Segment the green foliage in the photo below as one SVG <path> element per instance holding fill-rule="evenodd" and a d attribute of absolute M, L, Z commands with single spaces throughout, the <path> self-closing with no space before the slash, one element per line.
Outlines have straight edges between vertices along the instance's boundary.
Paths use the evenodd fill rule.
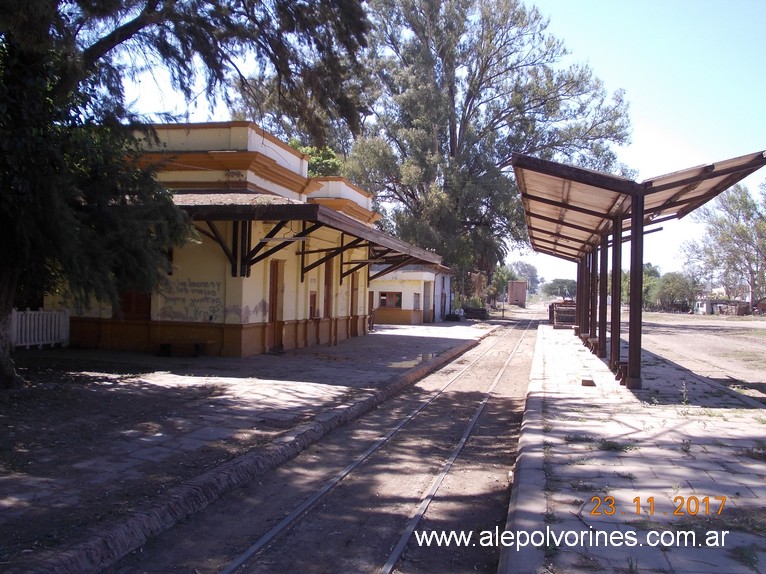
<path fill-rule="evenodd" d="M 737 185 L 718 196 L 711 205 L 700 208 L 694 214 L 694 218 L 705 225 L 705 233 L 701 241 L 686 242 L 683 248 L 687 258 L 687 273 L 699 279 L 723 286 L 730 297 L 747 298 L 754 305 L 766 298 L 766 183 L 761 185 L 759 198 L 753 197 L 745 186 Z"/>
<path fill-rule="evenodd" d="M 492 277 L 492 284 L 495 289 L 497 294 L 500 295 L 507 293 L 508 289 L 508 283 L 513 280 L 517 280 L 518 276 L 514 270 L 507 266 L 498 266 L 495 270 Z"/>
<path fill-rule="evenodd" d="M 693 278 L 681 273 L 677 273 L 673 272 L 662 275 L 653 287 L 649 300 L 650 306 L 656 306 L 659 310 L 666 311 L 687 311 L 691 308 L 699 290 L 699 285 Z"/>
<path fill-rule="evenodd" d="M 543 285 L 542 291 L 546 296 L 553 297 L 574 298 L 576 295 L 577 284 L 575 280 L 565 279 L 555 279 L 550 282 Z"/>
<path fill-rule="evenodd" d="M 11 247 L 0 254 L 0 267 L 18 274 L 21 292 L 52 290 L 54 279 L 65 279 L 74 297 L 82 303 L 92 295 L 103 300 L 117 301 L 120 291 L 135 290 L 150 291 L 168 267 L 167 250 L 187 236 L 186 218 L 173 204 L 171 195 L 156 183 L 150 170 L 138 168 L 137 160 L 140 151 L 131 129 L 109 116 L 110 109 L 74 107 L 67 118 L 59 109 L 48 109 L 60 118 L 59 123 L 40 121 L 24 144 L 37 146 L 32 158 L 20 157 L 19 139 L 10 127 L 14 117 L 9 114 L 0 116 L 0 189 L 0 242 Z M 5 65 L 3 79 L 9 78 L 10 67 Z M 80 119 L 89 112 L 94 115 L 84 121 Z"/>
<path fill-rule="evenodd" d="M 228 0 L 207 0 L 234 15 L 236 30 L 247 30 L 240 47 L 254 50 L 261 66 L 249 77 L 239 76 L 232 92 L 235 96 L 229 103 L 236 117 L 258 121 L 267 129 L 279 137 L 286 138 L 307 135 L 313 143 L 321 147 L 329 142 L 334 148 L 340 140 L 361 132 L 361 114 L 366 112 L 367 70 L 356 59 L 366 46 L 370 24 L 360 0 L 309 0 L 301 2 L 290 0 L 271 0 L 246 4 L 247 8 L 239 10 L 239 4 Z"/>
<path fill-rule="evenodd" d="M 642 304 L 644 308 L 653 308 L 661 274 L 659 268 L 649 263 L 644 263 L 643 267 L 642 294 Z M 628 286 L 629 284 L 629 275 L 628 277 Z"/>
<path fill-rule="evenodd" d="M 297 139 L 293 138 L 289 140 L 289 145 L 309 157 L 308 168 L 308 177 L 324 177 L 339 176 L 341 170 L 342 162 L 334 151 L 326 146 L 319 148 L 315 146 L 307 146 L 301 145 Z"/>
<path fill-rule="evenodd" d="M 270 73 L 280 98 L 288 100 L 296 117 L 303 118 L 309 132 L 321 134 L 324 123 L 313 114 L 318 106 L 329 110 L 358 130 L 359 108 L 345 82 L 355 68 L 355 52 L 365 45 L 368 23 L 358 0 L 340 2 L 273 0 L 245 5 L 227 0 L 204 0 L 197 2 L 157 2 L 153 0 L 98 3 L 57 0 L 6 0 L 0 7 L 0 269 L 0 387 L 15 379 L 10 358 L 9 317 L 20 280 L 23 293 L 35 293 L 52 285 L 27 285 L 30 279 L 56 276 L 65 279 L 73 296 L 82 302 L 91 296 L 115 301 L 123 290 L 149 291 L 165 273 L 168 248 L 182 240 L 189 228 L 167 192 L 156 183 L 151 170 L 138 167 L 140 127 L 124 104 L 123 79 L 143 68 L 163 64 L 169 72 L 174 86 L 190 99 L 201 76 L 209 94 L 228 98 L 226 88 L 234 58 L 248 56 Z"/>
<path fill-rule="evenodd" d="M 485 307 L 485 304 L 481 297 L 474 295 L 468 298 L 464 298 L 458 295 L 453 302 L 453 309 L 477 308 Z"/>
<path fill-rule="evenodd" d="M 510 267 L 516 273 L 518 277 L 527 280 L 529 292 L 533 294 L 537 293 L 541 281 L 538 275 L 537 268 L 533 265 L 522 261 L 519 261 L 511 263 Z"/>
<path fill-rule="evenodd" d="M 514 151 L 603 170 L 618 170 L 610 144 L 626 142 L 628 129 L 627 110 L 620 92 L 611 98 L 586 66 L 561 67 L 565 50 L 560 42 L 546 33 L 547 22 L 536 9 L 528 9 L 515 0 L 374 0 L 369 3 L 373 25 L 367 66 L 378 78 L 368 133 L 354 144 L 344 171 L 353 181 L 375 193 L 378 203 L 390 206 L 390 222 L 401 238 L 438 251 L 459 276 L 478 269 L 489 275 L 514 244 L 525 242 L 527 236 L 518 190 L 509 169 Z"/>
<path fill-rule="evenodd" d="M 653 265 L 649 262 L 643 264 L 643 274 L 645 278 L 650 278 L 659 279 L 661 276 L 661 272 L 659 267 Z"/>

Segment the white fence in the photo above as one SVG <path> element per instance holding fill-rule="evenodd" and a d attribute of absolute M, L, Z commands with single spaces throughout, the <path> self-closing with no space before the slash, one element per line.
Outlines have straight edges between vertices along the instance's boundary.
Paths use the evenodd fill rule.
<path fill-rule="evenodd" d="M 11 340 L 14 347 L 28 347 L 59 344 L 66 347 L 69 343 L 69 314 L 67 310 L 59 311 L 32 311 L 28 309 L 24 312 L 13 309 L 11 320 Z"/>

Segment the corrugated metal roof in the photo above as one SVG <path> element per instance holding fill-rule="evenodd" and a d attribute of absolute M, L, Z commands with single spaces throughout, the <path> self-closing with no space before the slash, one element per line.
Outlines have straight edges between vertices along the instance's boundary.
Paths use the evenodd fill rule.
<path fill-rule="evenodd" d="M 576 262 L 599 244 L 603 235 L 611 231 L 615 216 L 623 219 L 623 230 L 630 230 L 631 198 L 641 193 L 644 198 L 644 224 L 656 223 L 685 216 L 766 164 L 766 151 L 742 156 L 649 179 L 641 183 L 617 176 L 544 160 L 516 153 L 512 162 L 522 198 L 531 245 L 537 251 Z"/>

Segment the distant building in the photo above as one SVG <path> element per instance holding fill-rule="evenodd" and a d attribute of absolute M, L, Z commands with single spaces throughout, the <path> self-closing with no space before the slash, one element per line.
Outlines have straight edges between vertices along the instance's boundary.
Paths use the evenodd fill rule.
<path fill-rule="evenodd" d="M 440 265 L 431 265 L 420 264 L 406 266 L 383 277 L 374 279 L 370 283 L 370 308 L 374 310 L 374 322 L 382 324 L 418 324 L 444 321 L 447 314 L 451 312 L 451 285 L 449 269 Z M 374 265 L 371 272 L 375 275 L 376 269 Z"/>
<path fill-rule="evenodd" d="M 728 299 L 707 299 L 703 300 L 699 300 L 694 303 L 693 310 L 694 314 L 707 315 L 745 315 L 750 313 L 750 304 L 745 301 L 740 301 Z"/>
<path fill-rule="evenodd" d="M 508 303 L 522 307 L 526 307 L 526 297 L 528 285 L 526 280 L 513 280 L 508 282 Z"/>

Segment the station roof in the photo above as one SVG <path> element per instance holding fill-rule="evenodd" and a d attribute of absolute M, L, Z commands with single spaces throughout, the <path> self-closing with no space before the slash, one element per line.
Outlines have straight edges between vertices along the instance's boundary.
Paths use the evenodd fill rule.
<path fill-rule="evenodd" d="M 330 228 L 349 236 L 349 242 L 329 251 L 327 258 L 341 255 L 345 251 L 354 247 L 368 247 L 370 259 L 354 262 L 355 266 L 343 272 L 344 276 L 349 273 L 375 263 L 386 266 L 384 270 L 374 274 L 371 278 L 389 273 L 405 265 L 416 263 L 440 265 L 443 257 L 433 252 L 413 245 L 321 204 L 297 202 L 280 196 L 256 193 L 222 193 L 218 190 L 196 190 L 192 192 L 177 192 L 173 197 L 175 203 L 185 211 L 194 222 L 205 222 L 208 228 L 197 227 L 198 231 L 217 242 L 229 258 L 234 274 L 239 264 L 248 269 L 254 264 L 283 249 L 295 241 L 307 238 L 315 231 L 323 227 Z M 236 224 L 255 221 L 271 222 L 275 224 L 270 234 L 260 240 L 253 248 L 243 239 L 239 244 L 226 238 L 214 222 L 230 221 Z M 290 222 L 301 222 L 304 228 L 299 232 L 291 231 Z"/>
<path fill-rule="evenodd" d="M 649 179 L 639 183 L 626 178 L 518 154 L 514 154 L 512 162 L 521 194 L 531 244 L 534 250 L 567 260 L 578 261 L 598 246 L 603 235 L 611 231 L 615 217 L 621 217 L 625 231 L 630 230 L 631 198 L 639 194 L 644 196 L 644 225 L 683 217 L 704 204 L 766 164 L 766 150 Z"/>

